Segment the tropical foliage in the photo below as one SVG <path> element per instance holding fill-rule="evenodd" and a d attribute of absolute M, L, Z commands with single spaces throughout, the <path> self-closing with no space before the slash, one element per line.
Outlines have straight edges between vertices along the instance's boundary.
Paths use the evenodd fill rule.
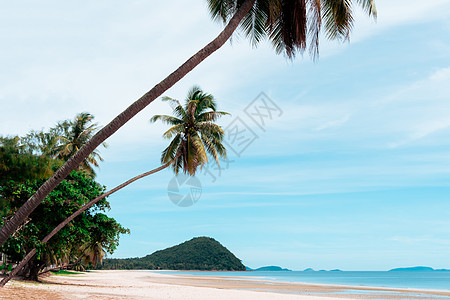
<path fill-rule="evenodd" d="M 194 176 L 198 167 L 201 167 L 208 162 L 208 153 L 219 165 L 219 157 L 226 157 L 226 150 L 222 142 L 224 137 L 224 133 L 220 126 L 214 122 L 228 113 L 221 111 L 217 111 L 217 103 L 213 96 L 202 91 L 200 87 L 194 86 L 189 90 L 183 106 L 178 100 L 168 97 L 163 97 L 162 100 L 173 104 L 173 110 L 174 116 L 164 115 L 155 115 L 150 119 L 151 123 L 160 120 L 164 123 L 173 126 L 162 135 L 165 139 L 171 139 L 169 146 L 162 152 L 161 161 L 164 164 L 174 161 L 172 167 L 177 175 L 181 169 L 186 173 Z"/>
<path fill-rule="evenodd" d="M 13 137 L 0 137 L 0 185 L 9 180 L 23 181 L 27 179 L 40 179 L 50 177 L 53 173 L 51 157 L 43 155 L 35 154 L 32 147 L 28 144 L 22 143 L 22 139 L 17 136 Z"/>
<path fill-rule="evenodd" d="M 35 281 L 39 272 L 46 266 L 68 264 L 84 253 L 79 253 L 80 249 L 84 249 L 86 244 L 113 252 L 118 242 L 118 234 L 128 232 L 114 220 L 101 213 L 110 207 L 106 200 L 98 202 L 95 207 L 74 220 L 45 245 L 40 244 L 40 240 L 62 221 L 84 204 L 102 193 L 105 188 L 82 172 L 72 172 L 67 179 L 62 182 L 30 216 L 26 223 L 6 242 L 0 250 L 7 255 L 10 261 L 18 263 L 32 248 L 38 248 L 38 253 L 29 263 L 26 270 L 22 273 Z M 42 184 L 42 180 L 31 181 L 21 184 L 17 184 L 12 181 L 0 188 L 2 195 L 10 204 L 10 210 L 21 206 L 38 187 Z M 98 255 L 90 256 L 91 260 L 86 262 L 97 263 Z M 6 217 L 13 215 L 11 211 Z"/>
<path fill-rule="evenodd" d="M 95 265 L 103 256 L 105 251 L 112 253 L 118 244 L 119 235 L 129 232 L 113 219 L 108 217 L 102 212 L 110 208 L 106 199 L 102 199 L 93 207 L 74 220 L 48 242 L 44 244 L 39 242 L 60 223 L 86 203 L 100 195 L 104 192 L 105 188 L 92 178 L 92 174 L 88 168 L 80 167 L 78 171 L 72 171 L 65 180 L 45 198 L 44 202 L 28 217 L 26 221 L 0 249 L 0 252 L 7 254 L 10 263 L 18 263 L 31 249 L 37 249 L 37 253 L 20 273 L 31 279 L 37 280 L 38 273 L 46 267 L 66 265 L 74 262 L 81 263 L 82 259 L 85 264 L 91 263 Z M 0 137 L 1 174 L 0 179 L 0 227 L 13 216 L 15 211 L 24 204 L 53 172 L 57 168 L 63 164 L 64 160 L 70 158 L 59 155 L 62 137 L 61 124 L 72 124 L 71 121 L 64 121 L 48 131 L 32 132 L 24 137 Z"/>

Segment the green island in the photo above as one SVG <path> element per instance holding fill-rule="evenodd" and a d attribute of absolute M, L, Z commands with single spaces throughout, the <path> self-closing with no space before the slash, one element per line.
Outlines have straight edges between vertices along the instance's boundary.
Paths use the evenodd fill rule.
<path fill-rule="evenodd" d="M 141 258 L 109 259 L 104 259 L 102 265 L 98 264 L 97 269 L 146 269 L 153 270 L 157 269 L 176 270 L 210 270 L 245 271 L 245 267 L 240 260 L 226 248 L 213 238 L 207 237 L 197 237 L 175 246 L 162 250 L 157 251 L 151 254 Z"/>

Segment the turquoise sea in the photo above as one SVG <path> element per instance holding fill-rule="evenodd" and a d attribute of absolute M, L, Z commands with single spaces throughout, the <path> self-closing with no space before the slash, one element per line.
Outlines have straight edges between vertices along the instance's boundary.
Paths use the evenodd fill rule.
<path fill-rule="evenodd" d="M 255 279 L 284 282 L 297 282 L 323 284 L 358 286 L 384 287 L 391 288 L 425 289 L 434 290 L 450 290 L 450 271 L 432 271 L 428 272 L 414 271 L 399 271 L 395 272 L 379 271 L 316 271 L 312 272 L 298 271 L 237 271 L 233 272 L 221 271 L 155 271 L 159 273 L 186 275 L 218 276 L 241 277 L 248 277 L 248 279 Z"/>

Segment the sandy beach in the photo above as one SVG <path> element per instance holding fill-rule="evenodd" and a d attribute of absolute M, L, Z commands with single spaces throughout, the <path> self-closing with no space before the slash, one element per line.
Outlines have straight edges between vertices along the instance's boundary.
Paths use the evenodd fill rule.
<path fill-rule="evenodd" d="M 21 281 L 11 281 L 4 289 L 0 290 L 0 299 L 147 299 L 158 300 L 163 299 L 182 300 L 223 299 L 276 300 L 296 300 L 300 299 L 315 300 L 335 298 L 362 299 L 429 299 L 434 297 L 445 298 L 450 298 L 450 292 L 440 291 L 429 291 L 359 287 L 350 287 L 293 283 L 278 283 L 260 280 L 249 280 L 245 278 L 200 276 L 169 275 L 144 271 L 96 271 L 66 276 L 50 275 L 42 278 L 42 283 L 36 283 Z"/>

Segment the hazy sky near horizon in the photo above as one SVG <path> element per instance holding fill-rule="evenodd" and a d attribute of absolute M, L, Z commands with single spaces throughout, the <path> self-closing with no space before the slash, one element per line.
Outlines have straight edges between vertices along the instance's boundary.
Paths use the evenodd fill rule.
<path fill-rule="evenodd" d="M 374 22 L 357 10 L 355 26 L 350 43 L 321 41 L 319 61 L 313 63 L 306 53 L 292 62 L 276 54 L 267 41 L 255 49 L 239 34 L 164 94 L 181 100 L 194 83 L 217 98 L 220 109 L 232 113 L 219 122 L 224 128 L 243 121 L 257 137 L 239 156 L 229 150 L 229 164 L 221 164 L 225 169 L 214 178 L 205 171 L 198 175 L 203 190 L 199 201 L 189 208 L 178 207 L 168 199 L 167 188 L 173 174 L 166 170 L 135 183 L 109 198 L 112 208 L 109 214 L 131 229 L 131 235 L 123 236 L 114 257 L 137 257 L 182 242 L 196 236 L 210 236 L 221 242 L 249 266 L 278 265 L 297 270 L 305 269 L 382 270 L 401 266 L 423 265 L 449 269 L 450 231 L 450 0 L 423 1 L 377 0 L 378 20 Z M 93 113 L 103 126 L 219 33 L 222 25 L 210 21 L 205 1 L 45 1 L 6 1 L 0 10 L 0 37 L 2 44 L 0 59 L 0 135 L 22 135 L 32 129 L 47 128 L 82 111 Z M 158 166 L 161 152 L 168 142 L 160 137 L 166 126 L 147 122 L 155 114 L 170 113 L 170 106 L 158 99 L 109 139 L 109 148 L 100 150 L 105 159 L 98 172 L 98 181 L 111 188 L 136 175 Z M 245 110 L 262 91 L 280 108 L 261 128 L 251 120 Z"/>

